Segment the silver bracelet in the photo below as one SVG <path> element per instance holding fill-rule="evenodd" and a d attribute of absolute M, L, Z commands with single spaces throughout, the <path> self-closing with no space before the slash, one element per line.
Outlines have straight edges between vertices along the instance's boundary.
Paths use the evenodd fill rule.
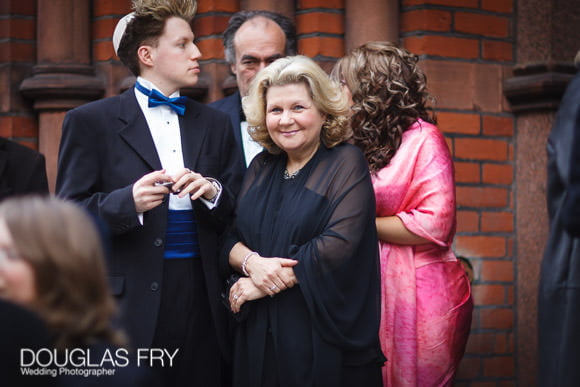
<path fill-rule="evenodd" d="M 217 199 L 222 189 L 222 187 L 218 180 L 215 179 L 210 177 L 205 177 L 214 187 L 216 190 L 216 195 L 211 199 L 205 199 L 212 203 L 214 203 Z"/>
<path fill-rule="evenodd" d="M 249 277 L 250 275 L 247 271 L 246 266 L 249 259 L 252 255 L 260 255 L 256 252 L 254 251 L 250 251 L 244 258 L 241 267 L 242 271 L 245 276 Z"/>

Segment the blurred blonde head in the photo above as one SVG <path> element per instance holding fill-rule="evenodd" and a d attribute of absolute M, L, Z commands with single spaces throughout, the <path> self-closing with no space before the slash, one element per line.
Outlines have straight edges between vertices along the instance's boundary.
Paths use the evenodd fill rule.
<path fill-rule="evenodd" d="M 124 345 L 124 338 L 121 333 L 111 328 L 111 320 L 117 310 L 107 283 L 102 242 L 94 223 L 86 213 L 75 204 L 52 198 L 30 196 L 4 200 L 0 205 L 0 218 L 6 226 L 13 242 L 13 247 L 18 257 L 31 266 L 34 274 L 36 296 L 29 307 L 37 312 L 44 319 L 55 338 L 57 348 L 68 348 L 90 344 L 95 341 L 102 341 L 118 345 Z"/>

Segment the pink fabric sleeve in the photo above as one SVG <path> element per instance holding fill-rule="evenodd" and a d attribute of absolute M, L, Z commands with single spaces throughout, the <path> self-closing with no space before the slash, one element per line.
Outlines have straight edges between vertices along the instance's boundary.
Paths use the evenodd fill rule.
<path fill-rule="evenodd" d="M 409 150 L 415 152 L 415 166 L 412 181 L 409 186 L 409 191 L 406 196 L 406 201 L 401 208 L 405 210 L 396 214 L 402 221 L 408 230 L 442 247 L 450 247 L 455 230 L 455 193 L 453 165 L 449 150 L 443 136 L 436 127 L 423 122 L 419 141 Z"/>

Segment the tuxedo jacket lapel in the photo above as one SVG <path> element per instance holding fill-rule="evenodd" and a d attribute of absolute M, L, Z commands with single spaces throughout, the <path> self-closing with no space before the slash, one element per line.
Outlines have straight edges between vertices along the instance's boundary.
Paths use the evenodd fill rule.
<path fill-rule="evenodd" d="M 120 96 L 120 111 L 119 118 L 122 124 L 119 134 L 130 147 L 154 170 L 160 170 L 162 166 L 152 137 L 145 118 L 138 104 L 132 87 Z"/>
<path fill-rule="evenodd" d="M 240 122 L 241 104 L 241 100 L 240 93 L 236 91 L 230 98 L 228 102 L 231 104 L 228 110 L 228 113 L 233 126 L 235 139 L 243 154 L 243 144 L 241 135 Z"/>
<path fill-rule="evenodd" d="M 209 123 L 206 122 L 199 119 L 199 112 L 192 101 L 188 100 L 187 107 L 184 115 L 179 117 L 180 130 L 181 136 L 182 150 L 184 161 L 184 166 L 195 171 L 198 163 L 200 154 L 207 132 L 209 129 Z"/>

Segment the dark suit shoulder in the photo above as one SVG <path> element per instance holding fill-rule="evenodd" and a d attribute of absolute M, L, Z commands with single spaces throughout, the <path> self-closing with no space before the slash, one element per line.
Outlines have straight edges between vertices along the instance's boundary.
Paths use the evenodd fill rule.
<path fill-rule="evenodd" d="M 0 137 L 0 200 L 8 196 L 19 194 L 27 194 L 31 193 L 46 194 L 49 192 L 45 164 L 45 157 L 40 153 L 23 145 L 17 143 Z"/>
<path fill-rule="evenodd" d="M 232 109 L 237 109 L 238 111 L 241 104 L 239 91 L 221 99 L 207 105 L 213 108 L 224 112 L 228 112 Z"/>
<path fill-rule="evenodd" d="M 109 97 L 93 101 L 87 103 L 79 106 L 67 112 L 67 116 L 94 116 L 99 117 L 105 114 L 114 112 L 118 113 L 120 108 L 121 97 L 123 94 L 115 96 Z"/>
<path fill-rule="evenodd" d="M 189 99 L 188 105 L 188 109 L 191 108 L 195 109 L 196 112 L 200 114 L 201 117 L 208 117 L 212 119 L 218 118 L 225 120 L 229 120 L 229 116 L 222 111 L 210 105 L 206 105 L 198 102 L 194 100 Z"/>
<path fill-rule="evenodd" d="M 112 128 L 111 124 L 116 121 L 115 117 L 119 117 L 121 109 L 121 101 L 120 96 L 114 96 L 90 102 L 79 106 L 67 112 L 64 119 L 63 124 L 61 143 L 61 152 L 64 145 L 68 144 L 71 138 L 76 139 L 75 142 L 79 140 L 85 143 L 94 141 L 95 135 L 101 135 L 108 132 Z"/>
<path fill-rule="evenodd" d="M 226 97 L 219 100 L 214 101 L 206 105 L 214 109 L 221 110 L 220 108 L 224 105 L 224 100 L 229 97 Z"/>
<path fill-rule="evenodd" d="M 11 157 L 14 157 L 14 160 L 20 159 L 25 160 L 40 158 L 45 158 L 42 154 L 28 147 L 2 137 L 0 137 L 0 149 L 11 154 Z"/>

